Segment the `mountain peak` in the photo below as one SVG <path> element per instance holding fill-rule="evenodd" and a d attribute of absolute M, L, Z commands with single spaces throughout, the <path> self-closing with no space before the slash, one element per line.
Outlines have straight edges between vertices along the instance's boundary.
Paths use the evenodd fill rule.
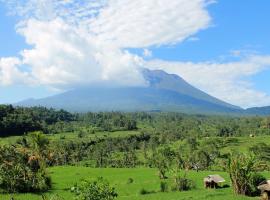
<path fill-rule="evenodd" d="M 175 74 L 169 74 L 162 70 L 150 70 L 146 69 L 142 72 L 145 78 L 149 83 L 150 87 L 156 88 L 159 89 L 165 89 L 170 90 L 199 99 L 207 101 L 215 104 L 222 105 L 229 108 L 236 109 L 241 109 L 241 108 L 230 104 L 211 96 L 204 92 L 198 89 L 191 85 L 187 82 L 181 77 Z"/>
<path fill-rule="evenodd" d="M 103 87 L 102 85 L 75 89 L 54 96 L 36 100 L 29 100 L 18 103 L 18 105 L 27 106 L 42 106 L 58 108 L 62 108 L 71 111 L 79 112 L 98 111 L 150 111 L 155 110 L 194 113 L 223 113 L 238 112 L 241 108 L 231 105 L 209 95 L 187 83 L 184 79 L 174 74 L 169 74 L 161 70 L 152 70 L 144 69 L 142 73 L 145 79 L 150 84 L 146 87 Z"/>

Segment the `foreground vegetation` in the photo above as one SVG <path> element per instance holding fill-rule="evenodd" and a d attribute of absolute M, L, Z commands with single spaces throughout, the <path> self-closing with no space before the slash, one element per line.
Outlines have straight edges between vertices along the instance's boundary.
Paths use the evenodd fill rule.
<path fill-rule="evenodd" d="M 68 166 L 64 167 L 54 167 L 49 169 L 53 182 L 53 189 L 45 195 L 49 197 L 57 194 L 65 199 L 74 199 L 74 194 L 70 190 L 72 186 L 79 182 L 87 177 L 94 179 L 101 176 L 107 179 L 116 189 L 119 195 L 118 200 L 139 200 L 143 199 L 152 200 L 165 200 L 163 199 L 176 200 L 193 199 L 197 200 L 201 199 L 218 200 L 233 200 L 231 199 L 240 200 L 255 199 L 259 197 L 254 198 L 246 197 L 233 194 L 231 187 L 214 190 L 208 189 L 204 189 L 203 184 L 203 178 L 208 175 L 217 173 L 221 175 L 226 179 L 226 183 L 230 183 L 228 174 L 223 172 L 207 171 L 200 172 L 190 171 L 189 176 L 196 184 L 196 188 L 190 191 L 180 192 L 160 192 L 160 180 L 157 175 L 157 171 L 154 169 L 145 168 L 127 169 L 116 169 L 108 168 L 102 169 L 73 166 Z M 41 200 L 41 195 L 35 194 L 14 194 L 15 199 L 24 200 Z M 5 194 L 7 195 L 1 195 L 1 199 L 5 200 L 9 200 L 12 195 Z M 141 192 L 142 188 L 149 192 L 149 194 L 142 195 Z M 264 175 L 270 177 L 270 173 L 264 173 Z M 129 178 L 133 178 L 133 182 L 129 183 Z M 168 182 L 172 182 L 171 175 L 168 180 Z"/>

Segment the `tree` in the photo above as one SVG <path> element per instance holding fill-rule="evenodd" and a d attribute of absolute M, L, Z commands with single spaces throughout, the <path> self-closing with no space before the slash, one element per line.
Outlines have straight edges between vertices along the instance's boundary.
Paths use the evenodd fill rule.
<path fill-rule="evenodd" d="M 270 145 L 268 145 L 264 143 L 259 143 L 249 148 L 249 151 L 253 153 L 255 155 L 261 160 L 268 162 L 270 161 Z"/>
<path fill-rule="evenodd" d="M 171 165 L 175 156 L 174 150 L 173 152 L 169 146 L 165 146 L 161 148 L 156 152 L 154 153 L 153 157 L 155 166 L 158 168 L 159 174 L 160 179 L 166 179 L 166 173 Z"/>
<path fill-rule="evenodd" d="M 8 147 L 0 147 L 0 188 L 9 193 L 22 192 L 42 192 L 46 191 L 51 188 L 51 180 L 47 173 L 45 165 L 45 161 L 34 151 L 30 149 L 19 146 L 17 147 L 12 146 Z"/>
<path fill-rule="evenodd" d="M 47 137 L 40 131 L 35 131 L 37 132 L 32 132 L 27 135 L 30 137 L 30 138 L 32 146 L 33 149 L 40 153 L 46 149 L 49 143 L 49 141 Z"/>
<path fill-rule="evenodd" d="M 256 187 L 256 184 L 254 187 L 254 177 L 258 173 L 256 172 L 263 168 L 262 167 L 261 163 L 256 160 L 254 156 L 248 156 L 244 154 L 238 154 L 234 153 L 229 156 L 227 161 L 226 168 L 228 173 L 229 173 L 233 188 L 233 189 L 236 194 L 245 195 L 250 195 L 255 191 L 252 191 L 252 188 Z"/>

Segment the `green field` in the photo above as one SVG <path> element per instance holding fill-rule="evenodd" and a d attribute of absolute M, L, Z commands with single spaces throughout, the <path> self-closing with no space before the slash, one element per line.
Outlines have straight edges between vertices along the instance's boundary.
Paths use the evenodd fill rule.
<path fill-rule="evenodd" d="M 145 168 L 127 169 L 112 169 L 108 168 L 104 169 L 96 169 L 84 167 L 74 167 L 68 166 L 66 167 L 54 167 L 49 169 L 53 180 L 53 189 L 46 194 L 48 197 L 57 194 L 68 200 L 73 199 L 74 195 L 70 192 L 70 188 L 77 182 L 86 178 L 90 178 L 90 179 L 101 176 L 107 179 L 116 189 L 119 195 L 117 199 L 122 200 L 189 200 L 207 200 L 205 199 L 214 200 L 235 200 L 260 199 L 257 197 L 252 198 L 234 195 L 231 188 L 213 189 L 204 189 L 202 180 L 206 175 L 213 174 L 221 174 L 226 180 L 229 185 L 229 178 L 227 174 L 223 172 L 211 172 L 205 171 L 201 172 L 189 171 L 188 176 L 196 182 L 196 188 L 187 192 L 171 192 L 171 191 L 163 193 L 159 191 L 160 180 L 157 175 L 157 170 Z M 27 194 L 17 194 L 19 195 L 14 195 L 15 199 L 24 200 L 42 200 L 41 195 Z M 139 191 L 143 188 L 151 192 L 151 194 L 141 195 Z M 0 194 L 0 200 L 9 200 L 11 196 Z M 128 185 L 128 179 L 131 178 L 135 181 Z M 270 173 L 265 173 L 266 177 L 270 177 Z M 166 181 L 171 182 L 170 178 Z"/>

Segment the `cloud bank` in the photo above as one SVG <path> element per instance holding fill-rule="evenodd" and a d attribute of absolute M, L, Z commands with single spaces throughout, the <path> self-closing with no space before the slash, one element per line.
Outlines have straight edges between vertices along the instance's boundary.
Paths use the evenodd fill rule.
<path fill-rule="evenodd" d="M 251 55 L 246 57 L 239 61 L 223 63 L 219 62 L 203 62 L 199 63 L 187 62 L 170 62 L 159 60 L 155 60 L 147 62 L 146 65 L 153 69 L 160 69 L 165 70 L 170 73 L 177 74 L 181 76 L 186 80 L 188 80 L 191 84 L 208 93 L 214 96 L 231 103 L 235 105 L 240 105 L 245 108 L 250 107 L 261 105 L 270 105 L 270 96 L 263 92 L 258 91 L 254 89 L 252 83 L 246 80 L 249 77 L 265 70 L 270 69 L 270 56 L 265 56 Z"/>
<path fill-rule="evenodd" d="M 140 62 L 141 58 L 128 52 L 125 48 L 141 48 L 175 43 L 181 41 L 200 30 L 206 28 L 209 24 L 210 18 L 205 8 L 208 1 L 202 0 L 173 0 L 169 3 L 165 0 L 116 0 L 100 1 L 56 0 L 33 0 L 11 1 L 6 2 L 8 6 L 15 9 L 11 10 L 22 17 L 20 22 L 19 20 L 16 31 L 24 37 L 26 41 L 32 48 L 21 50 L 21 58 L 8 58 L 30 67 L 27 74 L 12 63 L 9 69 L 18 72 L 13 76 L 22 76 L 29 79 L 37 84 L 48 85 L 54 87 L 68 87 L 76 85 L 82 85 L 102 81 L 110 81 L 114 83 L 125 85 L 144 85 L 146 84 L 140 72 L 141 67 Z M 5 76 L 6 72 L 1 75 L 1 80 L 7 80 Z M 0 71 L 7 70 L 0 65 Z M 9 82 L 5 81 L 5 84 L 12 84 L 11 78 Z"/>
<path fill-rule="evenodd" d="M 198 31 L 208 28 L 211 24 L 211 18 L 207 10 L 207 6 L 214 1 L 210 0 L 150 0 L 91 0 L 87 1 L 75 0 L 0 0 L 10 8 L 10 14 L 18 15 L 20 19 L 16 27 L 16 31 L 25 38 L 26 43 L 31 47 L 27 49 L 22 49 L 19 57 L 0 58 L 0 85 L 24 84 L 41 85 L 59 89 L 67 89 L 82 85 L 89 85 L 99 82 L 106 82 L 112 84 L 131 86 L 139 86 L 147 84 L 140 72 L 142 68 L 163 69 L 168 72 L 178 74 L 197 87 L 217 97 L 234 104 L 246 107 L 252 106 L 255 101 L 257 106 L 270 104 L 270 97 L 263 93 L 252 89 L 252 85 L 242 78 L 253 75 L 263 70 L 270 65 L 270 59 L 266 56 L 249 56 L 238 62 L 223 63 L 213 62 L 196 63 L 188 62 L 171 62 L 154 59 L 152 53 L 148 48 L 158 48 L 165 45 L 174 45 L 188 39 L 193 40 Z M 138 56 L 127 51 L 131 48 L 138 48 L 143 50 L 144 58 Z M 143 59 L 148 58 L 149 62 Z"/>

